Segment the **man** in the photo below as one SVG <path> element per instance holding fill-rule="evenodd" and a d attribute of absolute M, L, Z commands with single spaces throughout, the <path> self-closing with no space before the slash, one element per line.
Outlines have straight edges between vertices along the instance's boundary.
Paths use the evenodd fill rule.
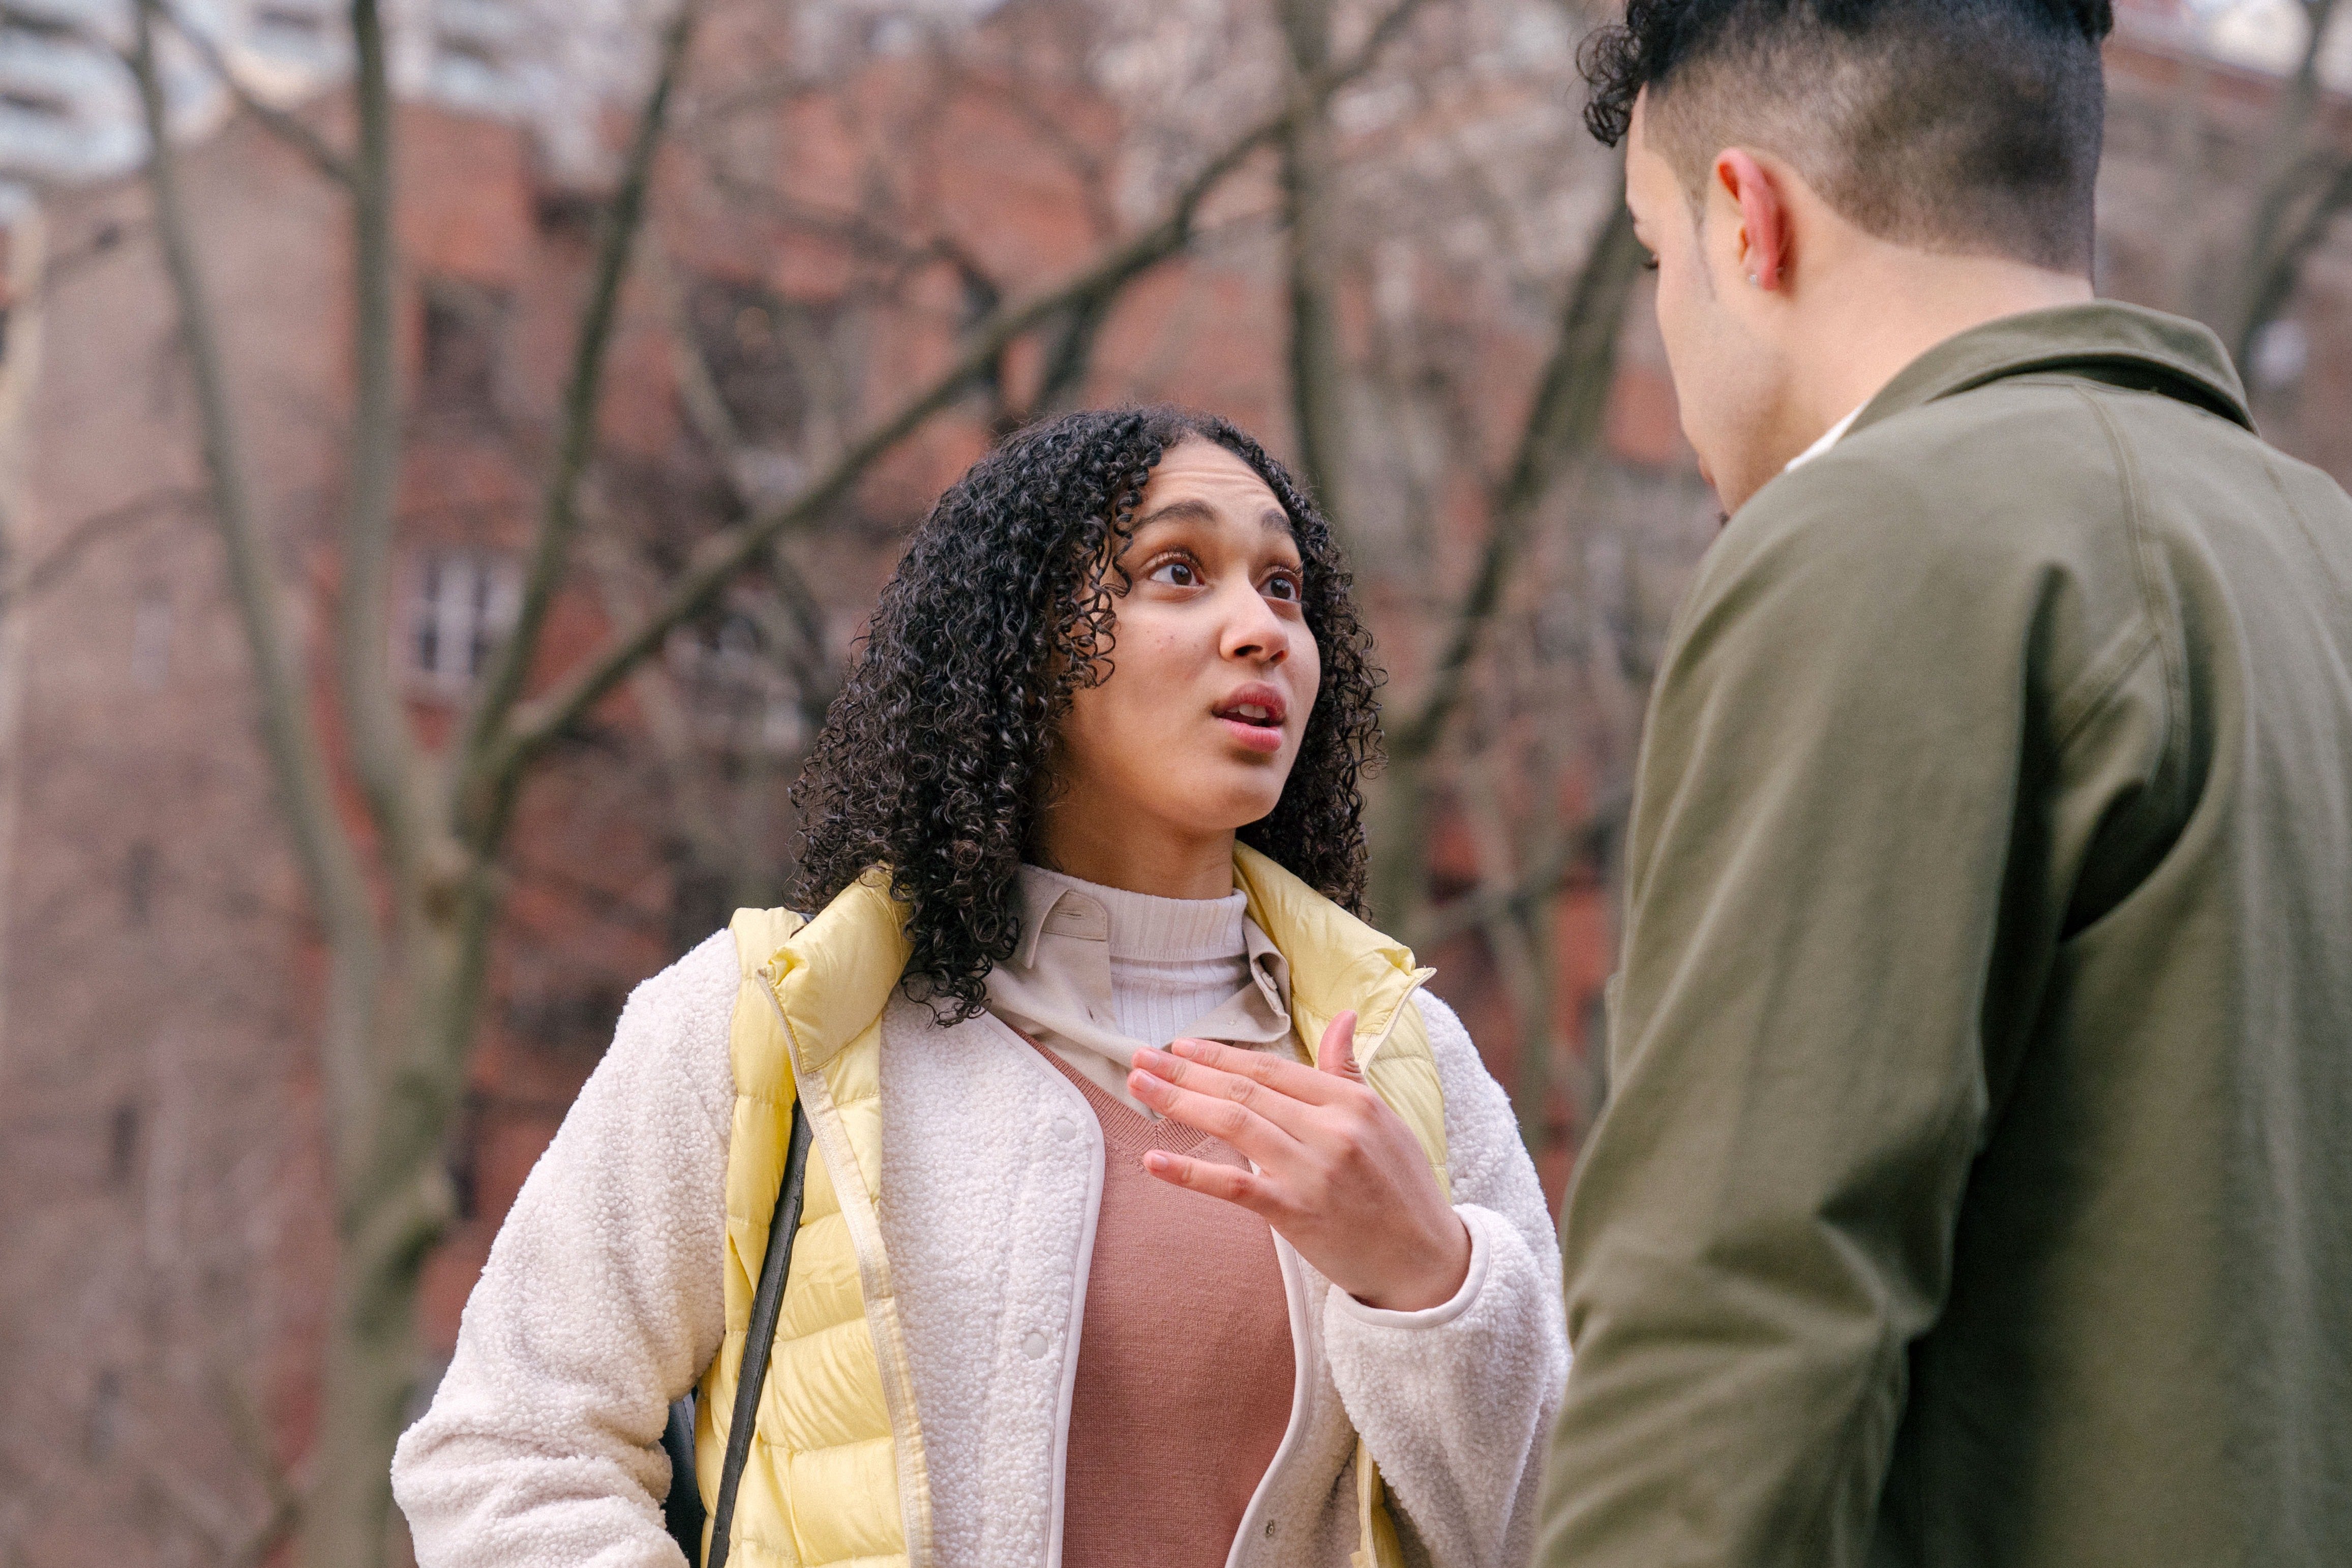
<path fill-rule="evenodd" d="M 1736 1564 L 2075 1567 L 2352 1563 L 2352 504 L 2328 479 L 2261 444 L 2220 344 L 2195 324 L 2092 300 L 2089 274 L 2107 0 L 1638 0 L 1589 57 L 1595 131 L 1627 143 L 1629 201 L 1658 270 L 1657 310 L 1689 436 L 1731 516 L 1680 612 L 1654 692 L 1631 837 L 1623 970 L 1612 984 L 1612 1097 L 1564 1216 L 1573 1368 L 1548 1475 L 1543 1561 L 1552 1568 Z"/>

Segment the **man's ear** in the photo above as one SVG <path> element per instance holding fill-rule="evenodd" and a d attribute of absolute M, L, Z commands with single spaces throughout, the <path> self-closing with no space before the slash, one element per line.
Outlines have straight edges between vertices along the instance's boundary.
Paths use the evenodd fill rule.
<path fill-rule="evenodd" d="M 1748 284 L 1767 291 L 1782 287 L 1791 257 L 1790 209 L 1774 175 L 1753 154 L 1736 147 L 1720 152 L 1711 171 L 1717 186 L 1738 209 L 1740 216 L 1735 260 Z"/>

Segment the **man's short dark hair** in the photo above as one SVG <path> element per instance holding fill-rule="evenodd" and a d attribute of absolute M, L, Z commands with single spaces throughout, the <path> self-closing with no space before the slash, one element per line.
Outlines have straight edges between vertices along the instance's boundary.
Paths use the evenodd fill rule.
<path fill-rule="evenodd" d="M 2055 269 L 2088 270 L 2105 106 L 2099 45 L 2113 27 L 2112 0 L 1629 0 L 1624 19 L 1589 38 L 1580 61 L 1592 91 L 1584 117 L 1596 137 L 1613 146 L 1627 133 L 1635 99 L 1645 88 L 1644 138 L 1674 163 L 1696 202 L 1702 195 L 1716 154 L 1730 145 L 1762 149 L 1783 156 L 1843 216 L 1875 236 L 1927 250 L 2005 256 Z"/>

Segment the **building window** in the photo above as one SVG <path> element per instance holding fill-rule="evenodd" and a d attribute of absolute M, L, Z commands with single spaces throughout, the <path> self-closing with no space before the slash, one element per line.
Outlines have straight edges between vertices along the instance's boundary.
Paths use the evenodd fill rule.
<path fill-rule="evenodd" d="M 514 561 L 495 553 L 468 550 L 436 550 L 425 552 L 418 563 L 409 621 L 408 642 L 412 672 L 429 685 L 446 690 L 462 689 L 480 674 L 493 647 L 513 626 L 520 602 L 520 572 Z"/>
<path fill-rule="evenodd" d="M 794 345 L 822 343 L 827 327 L 820 313 L 754 286 L 709 279 L 696 288 L 690 299 L 691 322 L 698 348 L 745 443 L 756 449 L 795 450 L 803 441 L 811 412 Z"/>
<path fill-rule="evenodd" d="M 60 121 L 72 120 L 73 106 L 70 100 L 57 94 L 25 86 L 12 86 L 0 89 L 0 106 L 37 119 Z"/>
<path fill-rule="evenodd" d="M 131 670 L 134 685 L 141 690 L 154 690 L 163 687 L 168 679 L 173 626 L 173 605 L 163 592 L 152 591 L 142 596 L 134 612 L 131 650 Z"/>
<path fill-rule="evenodd" d="M 118 1189 L 127 1185 L 136 1169 L 140 1126 L 139 1107 L 135 1101 L 124 1100 L 115 1107 L 109 1122 L 107 1167 L 109 1184 Z"/>
<path fill-rule="evenodd" d="M 0 35 L 11 35 L 52 43 L 71 45 L 80 41 L 79 30 L 72 17 L 47 14 L 22 6 L 14 6 L 0 16 Z"/>
<path fill-rule="evenodd" d="M 432 279 L 424 286 L 419 390 L 425 411 L 477 420 L 493 419 L 497 416 L 500 356 L 511 300 L 506 291 L 451 279 Z"/>
<path fill-rule="evenodd" d="M 282 4 L 263 4 L 254 8 L 253 16 L 254 26 L 262 31 L 289 35 L 307 42 L 320 40 L 327 32 L 327 18 L 322 11 Z"/>
<path fill-rule="evenodd" d="M 2253 336 L 2249 359 L 2250 378 L 2259 391 L 2282 394 L 2298 385 L 2310 363 L 2311 348 L 2308 331 L 2303 321 L 2293 318 L 2280 318 L 2265 323 Z"/>
<path fill-rule="evenodd" d="M 157 845 L 151 841 L 140 840 L 131 845 L 125 859 L 123 874 L 124 910 L 126 923 L 135 928 L 147 926 L 152 921 L 159 866 Z"/>
<path fill-rule="evenodd" d="M 115 1369 L 101 1369 L 95 1381 L 88 1411 L 84 1440 L 85 1457 L 91 1465 L 102 1465 L 114 1456 L 121 1432 L 122 1380 Z"/>
<path fill-rule="evenodd" d="M 797 755 L 809 738 L 799 683 L 788 658 L 781 658 L 756 621 L 748 615 L 731 612 L 711 624 L 677 627 L 665 644 L 665 659 L 686 700 L 698 740 L 726 754 Z"/>

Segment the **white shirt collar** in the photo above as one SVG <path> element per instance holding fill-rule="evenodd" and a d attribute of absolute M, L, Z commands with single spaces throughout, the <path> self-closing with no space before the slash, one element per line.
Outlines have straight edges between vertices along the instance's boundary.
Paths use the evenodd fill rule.
<path fill-rule="evenodd" d="M 1867 402 L 1857 406 L 1828 430 L 1818 441 L 1787 464 L 1784 472 L 1792 471 L 1819 457 L 1836 444 L 1850 429 L 1867 405 Z"/>

